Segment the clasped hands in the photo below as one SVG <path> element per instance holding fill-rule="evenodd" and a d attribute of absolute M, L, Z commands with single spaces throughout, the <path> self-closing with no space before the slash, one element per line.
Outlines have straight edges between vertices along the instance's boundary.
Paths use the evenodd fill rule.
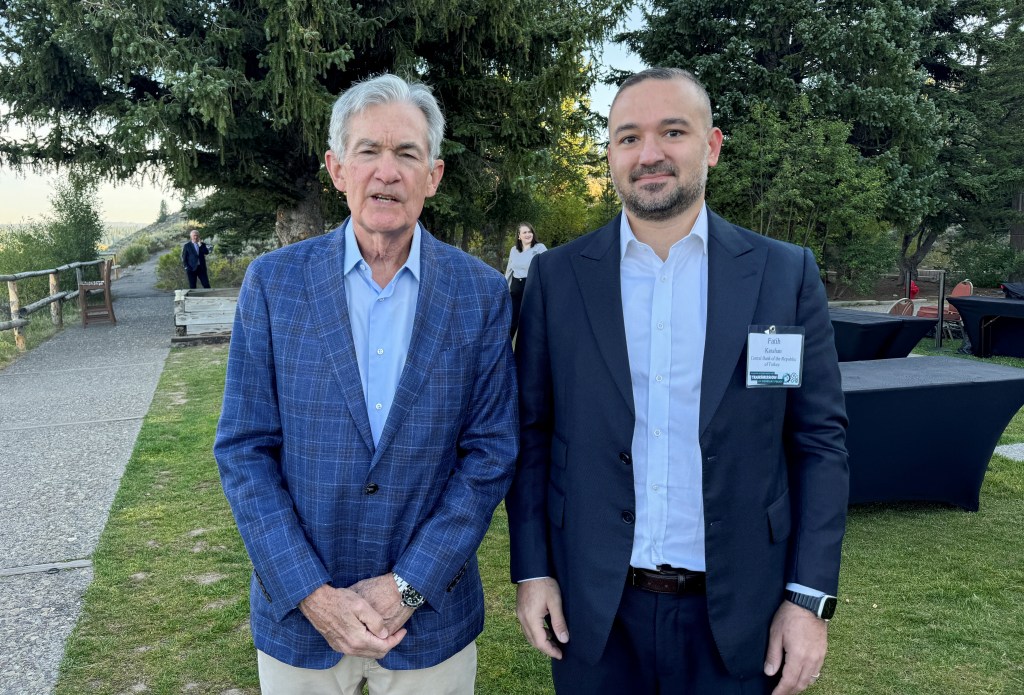
<path fill-rule="evenodd" d="M 388 574 L 363 580 L 347 588 L 335 588 L 325 584 L 306 597 L 299 605 L 301 612 L 324 637 L 335 651 L 348 655 L 376 659 L 382 658 L 403 639 L 407 631 L 403 626 L 415 610 L 401 604 L 401 596 L 392 575 Z"/>

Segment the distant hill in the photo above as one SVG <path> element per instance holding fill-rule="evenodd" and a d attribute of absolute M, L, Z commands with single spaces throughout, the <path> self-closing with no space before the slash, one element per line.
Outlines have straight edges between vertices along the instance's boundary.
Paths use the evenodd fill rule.
<path fill-rule="evenodd" d="M 148 240 L 150 247 L 170 248 L 177 243 L 183 243 L 186 237 L 185 231 L 188 225 L 189 218 L 187 211 L 180 211 L 169 215 L 165 221 L 153 223 L 130 232 L 121 237 L 110 246 L 110 250 L 115 251 L 122 249 L 144 238 Z"/>

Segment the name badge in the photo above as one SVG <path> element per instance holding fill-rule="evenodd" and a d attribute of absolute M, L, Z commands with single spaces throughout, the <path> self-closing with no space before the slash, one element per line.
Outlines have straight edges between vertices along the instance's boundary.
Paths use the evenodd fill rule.
<path fill-rule="evenodd" d="M 804 336 L 804 328 L 800 326 L 751 325 L 748 332 L 746 384 L 748 388 L 782 387 L 793 388 L 801 386 Z"/>

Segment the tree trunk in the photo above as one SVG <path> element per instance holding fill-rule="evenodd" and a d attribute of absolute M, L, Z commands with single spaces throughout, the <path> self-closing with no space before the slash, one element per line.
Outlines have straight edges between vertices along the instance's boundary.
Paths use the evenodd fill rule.
<path fill-rule="evenodd" d="M 302 186 L 304 197 L 292 206 L 282 204 L 278 206 L 276 218 L 275 230 L 279 243 L 283 246 L 315 236 L 322 235 L 325 231 L 325 224 L 320 194 L 321 187 L 317 179 L 304 182 Z"/>
<path fill-rule="evenodd" d="M 939 230 L 928 227 L 921 226 L 912 234 L 904 234 L 901 242 L 900 273 L 899 282 L 905 283 L 906 273 L 910 273 L 911 279 L 916 279 L 918 275 L 918 267 L 933 247 L 940 235 Z M 914 239 L 918 241 L 917 249 L 912 253 L 908 253 Z"/>
<path fill-rule="evenodd" d="M 1017 222 L 1010 225 L 1010 235 L 1011 247 L 1018 252 L 1024 252 L 1024 224 Z M 1024 213 L 1024 191 L 1017 191 L 1013 198 L 1013 210 L 1018 213 Z"/>

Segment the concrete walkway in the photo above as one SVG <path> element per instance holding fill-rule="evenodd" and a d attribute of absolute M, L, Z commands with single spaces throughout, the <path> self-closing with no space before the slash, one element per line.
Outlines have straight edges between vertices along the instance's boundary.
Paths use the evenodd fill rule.
<path fill-rule="evenodd" d="M 82 595 L 92 578 L 91 558 L 167 357 L 173 332 L 173 296 L 154 290 L 156 257 L 145 264 L 129 271 L 112 285 L 117 325 L 94 324 L 83 330 L 81 324 L 67 324 L 61 333 L 31 351 L 0 372 L 0 693 L 23 695 L 51 693 L 66 640 L 79 616 Z"/>

